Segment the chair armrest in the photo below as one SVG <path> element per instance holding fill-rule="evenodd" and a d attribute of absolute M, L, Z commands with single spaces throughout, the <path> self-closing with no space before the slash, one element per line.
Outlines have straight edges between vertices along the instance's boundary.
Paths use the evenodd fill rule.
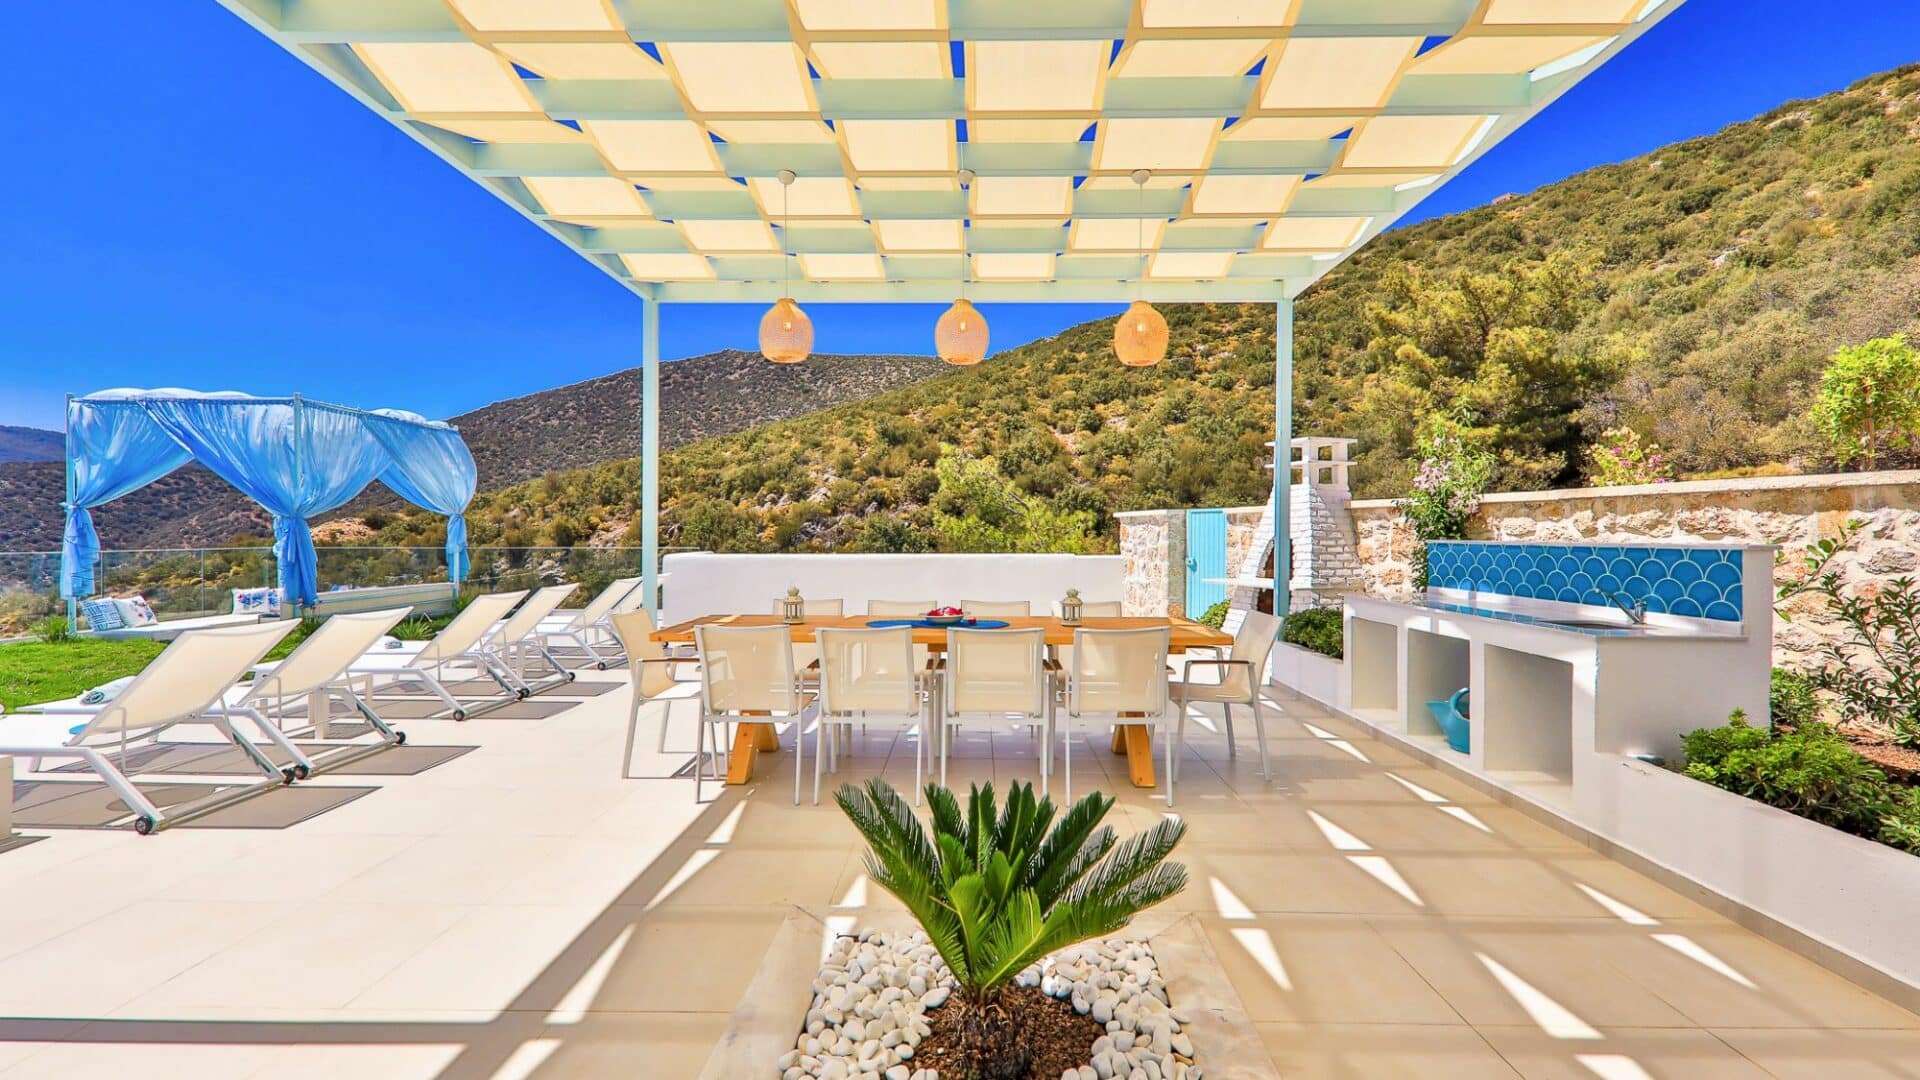
<path fill-rule="evenodd" d="M 1183 680 L 1190 681 L 1192 669 L 1196 666 L 1212 666 L 1221 668 L 1244 667 L 1252 674 L 1252 662 L 1242 659 L 1187 659 L 1184 664 L 1182 675 Z"/>

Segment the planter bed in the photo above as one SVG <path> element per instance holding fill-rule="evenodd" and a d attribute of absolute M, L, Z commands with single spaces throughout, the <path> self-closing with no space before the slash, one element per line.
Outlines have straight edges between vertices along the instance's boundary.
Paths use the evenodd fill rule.
<path fill-rule="evenodd" d="M 1290 643 L 1276 642 L 1273 648 L 1271 666 L 1272 681 L 1330 707 L 1339 708 L 1338 696 L 1342 681 L 1343 661 Z"/>
<path fill-rule="evenodd" d="M 1070 947 L 1021 973 L 1008 993 L 1010 1008 L 1035 1051 L 1031 1080 L 1103 1080 L 1144 1075 L 1151 1080 L 1202 1080 L 1185 1016 L 1172 1006 L 1151 947 L 1145 942 L 1117 938 Z M 777 1063 L 782 1080 L 876 1076 L 891 1080 L 939 1080 L 956 1038 L 950 1004 L 953 979 L 924 933 L 867 932 L 835 939 L 812 987 L 814 995 L 795 1045 Z"/>
<path fill-rule="evenodd" d="M 1612 796 L 1605 808 L 1589 803 L 1583 816 L 1604 835 L 1751 911 L 1758 912 L 1867 968 L 1912 987 L 1920 985 L 1920 940 L 1911 933 L 1911 912 L 1920 906 L 1920 857 L 1813 821 L 1687 776 L 1624 757 L 1619 761 Z M 1911 1002 L 1912 992 L 1901 994 L 1898 987 L 1880 987 L 1880 991 Z"/>

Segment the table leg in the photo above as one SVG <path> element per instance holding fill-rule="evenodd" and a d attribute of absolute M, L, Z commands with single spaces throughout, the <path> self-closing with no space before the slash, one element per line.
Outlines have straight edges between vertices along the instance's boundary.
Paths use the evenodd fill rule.
<path fill-rule="evenodd" d="M 745 784 L 752 780 L 758 753 L 762 751 L 777 751 L 779 747 L 778 736 L 773 723 L 754 722 L 738 724 L 729 761 L 727 783 L 731 785 Z"/>
<path fill-rule="evenodd" d="M 1151 728 L 1145 725 L 1135 724 L 1117 727 L 1116 735 L 1123 738 L 1131 782 L 1136 788 L 1152 789 L 1157 786 L 1152 749 Z"/>

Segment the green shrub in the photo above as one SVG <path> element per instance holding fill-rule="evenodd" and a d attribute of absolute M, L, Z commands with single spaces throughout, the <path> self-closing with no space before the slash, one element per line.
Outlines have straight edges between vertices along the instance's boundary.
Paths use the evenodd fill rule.
<path fill-rule="evenodd" d="M 1771 721 L 1774 726 L 1796 727 L 1817 720 L 1819 711 L 1819 700 L 1813 683 L 1804 675 L 1790 669 L 1776 667 L 1772 669 L 1769 698 Z"/>
<path fill-rule="evenodd" d="M 1829 726 L 1810 719 L 1791 732 L 1753 727 L 1740 709 L 1734 711 L 1725 727 L 1697 729 L 1682 736 L 1688 776 L 1823 824 L 1907 850 L 1920 852 L 1920 791 L 1896 785 Z"/>
<path fill-rule="evenodd" d="M 1230 601 L 1222 600 L 1212 605 L 1198 617 L 1197 621 L 1215 629 L 1221 629 L 1224 625 L 1225 618 L 1230 608 Z"/>
<path fill-rule="evenodd" d="M 34 623 L 31 628 L 32 635 L 36 640 L 51 644 L 65 643 L 73 639 L 72 629 L 67 619 L 63 616 L 50 616 Z"/>
<path fill-rule="evenodd" d="M 1281 635 L 1281 640 L 1339 660 L 1344 656 L 1343 617 L 1341 610 L 1321 608 L 1290 614 L 1285 621 Z"/>

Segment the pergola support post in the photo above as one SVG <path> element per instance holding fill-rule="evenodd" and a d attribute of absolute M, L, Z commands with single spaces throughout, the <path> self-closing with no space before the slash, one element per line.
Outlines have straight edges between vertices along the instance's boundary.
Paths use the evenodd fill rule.
<path fill-rule="evenodd" d="M 658 616 L 659 602 L 659 321 L 660 306 L 657 299 L 646 297 L 643 301 L 641 440 L 642 582 L 646 610 Z"/>
<path fill-rule="evenodd" d="M 1274 561 L 1273 580 L 1274 615 L 1284 621 L 1290 610 L 1290 530 L 1291 442 L 1293 435 L 1293 397 L 1294 305 L 1290 298 L 1276 301 L 1275 369 L 1275 408 L 1273 542 Z"/>

